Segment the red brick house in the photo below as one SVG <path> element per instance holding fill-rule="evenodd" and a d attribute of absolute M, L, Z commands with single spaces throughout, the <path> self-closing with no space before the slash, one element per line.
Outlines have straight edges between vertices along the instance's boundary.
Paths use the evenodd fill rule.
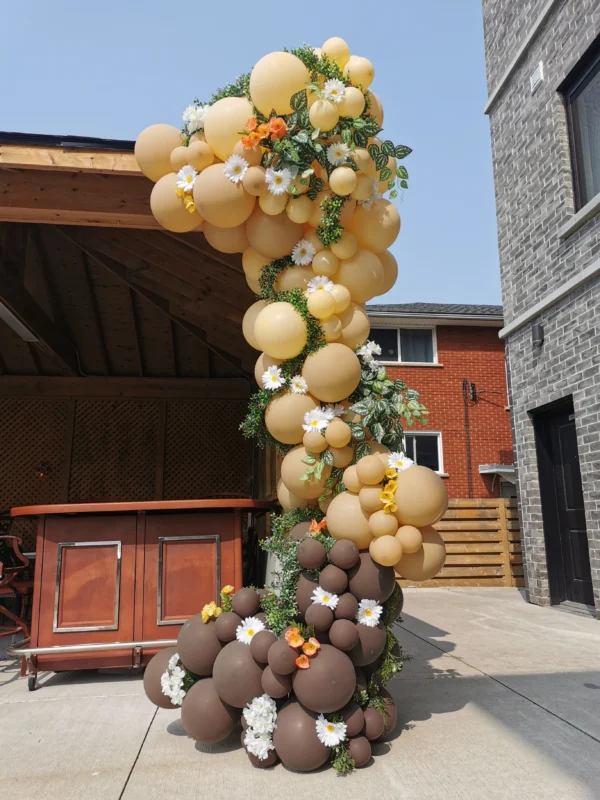
<path fill-rule="evenodd" d="M 497 334 L 503 323 L 502 306 L 412 303 L 367 306 L 372 326 L 370 338 L 380 344 L 382 352 L 378 359 L 387 366 L 390 375 L 401 379 L 420 392 L 422 401 L 429 410 L 428 424 L 408 429 L 406 433 L 406 452 L 418 463 L 433 468 L 446 480 L 450 498 L 516 497 L 510 419 L 507 396 L 504 344 Z"/>

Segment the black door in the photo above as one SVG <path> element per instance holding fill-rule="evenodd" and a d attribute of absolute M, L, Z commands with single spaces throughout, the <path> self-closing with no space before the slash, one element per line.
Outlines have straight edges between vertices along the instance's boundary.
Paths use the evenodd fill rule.
<path fill-rule="evenodd" d="M 536 416 L 536 428 L 540 485 L 548 568 L 553 602 L 569 601 L 590 605 L 594 604 L 585 516 L 573 406 L 572 401 Z"/>

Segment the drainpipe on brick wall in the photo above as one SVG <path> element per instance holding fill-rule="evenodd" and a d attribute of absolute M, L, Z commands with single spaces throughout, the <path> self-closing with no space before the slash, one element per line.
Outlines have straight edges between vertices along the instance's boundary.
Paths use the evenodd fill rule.
<path fill-rule="evenodd" d="M 463 378 L 462 387 L 464 410 L 464 421 L 465 439 L 467 466 L 468 499 L 473 497 L 473 481 L 472 474 L 471 451 L 470 433 L 469 412 L 469 390 L 470 382 L 465 378 Z"/>

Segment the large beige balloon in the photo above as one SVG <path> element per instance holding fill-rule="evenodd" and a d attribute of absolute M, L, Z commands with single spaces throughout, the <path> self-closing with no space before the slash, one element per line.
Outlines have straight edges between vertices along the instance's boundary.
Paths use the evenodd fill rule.
<path fill-rule="evenodd" d="M 213 164 L 201 172 L 196 179 L 194 187 L 194 202 L 201 216 L 210 224 L 216 227 L 229 229 L 239 226 L 248 220 L 255 206 L 256 198 L 248 194 L 244 189 L 241 183 L 235 184 L 225 176 L 223 164 Z"/>
<path fill-rule="evenodd" d="M 398 509 L 396 515 L 401 525 L 412 525 L 419 528 L 430 525 L 438 521 L 447 509 L 448 497 L 446 488 L 441 478 L 433 471 L 425 467 L 415 465 L 400 472 L 397 478 L 397 489 L 395 495 L 396 504 Z"/>
<path fill-rule="evenodd" d="M 254 376 L 257 384 L 262 388 L 262 375 L 272 366 L 278 366 L 282 363 L 282 359 L 275 359 L 262 352 L 255 363 Z"/>
<path fill-rule="evenodd" d="M 367 548 L 373 538 L 368 525 L 369 513 L 363 510 L 360 504 L 358 495 L 345 490 L 333 498 L 327 510 L 327 528 L 331 536 L 337 540 L 348 539 L 354 542 L 359 549 Z"/>
<path fill-rule="evenodd" d="M 312 430 L 305 432 L 302 441 L 304 447 L 311 453 L 319 454 L 320 453 L 327 449 L 328 445 L 327 441 L 320 431 Z"/>
<path fill-rule="evenodd" d="M 288 114 L 292 112 L 290 101 L 293 95 L 305 88 L 310 82 L 310 73 L 300 59 L 290 53 L 282 52 L 274 52 L 265 56 L 258 61 L 251 72 L 249 87 L 254 106 L 263 114 L 268 117 L 273 109 L 279 115 Z"/>
<path fill-rule="evenodd" d="M 351 157 L 352 157 L 360 172 L 372 178 L 375 178 L 377 174 L 376 165 L 371 156 L 366 148 L 356 148 Z"/>
<path fill-rule="evenodd" d="M 416 552 L 403 554 L 399 561 L 394 566 L 395 570 L 405 579 L 418 582 L 431 579 L 442 569 L 446 556 L 446 549 L 441 535 L 432 527 L 421 527 L 422 545 Z"/>
<path fill-rule="evenodd" d="M 245 313 L 242 322 L 242 328 L 243 336 L 250 346 L 257 350 L 261 350 L 262 349 L 259 344 L 255 332 L 255 325 L 258 315 L 266 308 L 267 304 L 265 300 L 259 300 L 249 307 Z M 261 383 L 258 384 L 262 387 Z"/>
<path fill-rule="evenodd" d="M 388 467 L 388 460 L 390 453 L 390 449 L 376 441 L 370 441 L 369 444 L 371 448 L 371 454 L 377 456 L 386 470 Z"/>
<path fill-rule="evenodd" d="M 360 363 L 355 353 L 343 344 L 333 343 L 325 346 L 307 357 L 302 370 L 302 374 L 308 385 L 310 393 L 321 401 L 330 402 L 336 402 L 346 398 L 354 392 L 360 382 L 361 372 Z"/>
<path fill-rule="evenodd" d="M 386 250 L 377 254 L 382 264 L 384 274 L 382 284 L 380 287 L 379 294 L 382 295 L 386 293 L 392 289 L 397 279 L 398 273 L 398 267 L 396 259 L 390 251 Z"/>
<path fill-rule="evenodd" d="M 235 145 L 233 149 L 233 154 L 237 155 L 247 161 L 250 166 L 256 166 L 261 163 L 263 155 L 263 151 L 258 144 L 251 148 L 245 148 L 240 140 Z"/>
<path fill-rule="evenodd" d="M 380 259 L 369 249 L 359 249 L 353 257 L 341 261 L 340 266 L 336 274 L 336 282 L 345 286 L 349 289 L 352 299 L 356 303 L 365 303 L 380 293 L 380 288 L 383 282 L 384 272 Z"/>
<path fill-rule="evenodd" d="M 176 193 L 176 174 L 172 172 L 158 179 L 152 190 L 150 198 L 150 205 L 152 213 L 161 226 L 167 230 L 178 233 L 191 232 L 202 222 L 202 218 L 197 212 L 191 213 L 187 210 L 182 199 Z"/>
<path fill-rule="evenodd" d="M 337 195 L 344 196 L 350 195 L 356 187 L 357 183 L 356 172 L 349 167 L 341 166 L 334 169 L 330 176 L 330 184 L 331 188 Z"/>
<path fill-rule="evenodd" d="M 346 468 L 354 458 L 354 446 L 345 446 L 343 447 L 330 447 L 329 449 L 331 453 L 333 461 L 333 466 L 342 469 Z"/>
<path fill-rule="evenodd" d="M 274 216 L 265 214 L 259 207 L 255 208 L 247 222 L 247 234 L 251 246 L 260 253 L 272 259 L 279 259 L 290 254 L 294 246 L 303 236 L 303 225 L 292 222 L 285 213 Z"/>
<path fill-rule="evenodd" d="M 285 511 L 295 508 L 301 508 L 309 505 L 310 501 L 291 492 L 289 490 L 282 480 L 280 479 L 277 485 L 277 497 L 280 504 Z"/>
<path fill-rule="evenodd" d="M 175 148 L 182 145 L 181 131 L 173 126 L 165 124 L 156 124 L 148 127 L 143 130 L 136 141 L 134 151 L 135 157 L 140 169 L 146 177 L 155 182 L 172 171 L 170 159 L 171 153 Z"/>
<path fill-rule="evenodd" d="M 375 485 L 366 485 L 361 488 L 359 492 L 359 500 L 363 509 L 372 514 L 382 509 L 383 509 L 384 503 L 380 497 L 382 490 L 382 484 L 377 484 Z"/>
<path fill-rule="evenodd" d="M 331 277 L 335 274 L 339 266 L 339 259 L 330 249 L 325 249 L 320 252 L 316 253 L 312 261 L 312 271 L 317 275 L 324 275 Z"/>
<path fill-rule="evenodd" d="M 400 215 L 392 202 L 385 198 L 381 198 L 373 203 L 372 207 L 367 210 L 362 206 L 358 207 L 351 221 L 350 226 L 358 241 L 360 246 L 368 249 L 375 253 L 380 253 L 389 248 L 396 239 L 400 231 L 401 224 Z"/>
<path fill-rule="evenodd" d="M 331 472 L 331 467 L 326 465 L 319 480 L 314 475 L 307 480 L 302 480 L 302 477 L 310 466 L 302 460 L 310 454 L 303 445 L 298 445 L 288 452 L 281 463 L 281 479 L 290 492 L 306 499 L 314 500 L 322 495 L 325 483 Z"/>
<path fill-rule="evenodd" d="M 270 434 L 278 441 L 284 444 L 299 444 L 303 439 L 305 433 L 302 427 L 304 420 L 304 415 L 316 407 L 318 403 L 314 398 L 307 394 L 303 395 L 291 393 L 275 396 L 269 403 L 265 413 L 265 425 Z"/>
<path fill-rule="evenodd" d="M 245 127 L 246 122 L 254 113 L 252 105 L 246 98 L 236 97 L 225 97 L 210 106 L 205 115 L 204 122 L 204 132 L 206 141 L 218 157 L 224 161 L 232 154 L 235 146 L 241 139 L 240 133 Z"/>
<path fill-rule="evenodd" d="M 367 341 L 370 330 L 370 321 L 364 309 L 352 302 L 349 307 L 340 315 L 340 319 L 342 326 L 341 341 L 353 350 Z"/>
<path fill-rule="evenodd" d="M 205 221 L 203 228 L 203 232 L 209 244 L 214 248 L 220 252 L 232 254 L 235 253 L 241 253 L 248 248 L 248 241 L 246 233 L 246 225 L 242 224 L 236 227 L 227 229 L 216 227 Z"/>
<path fill-rule="evenodd" d="M 297 288 L 305 290 L 309 281 L 315 276 L 310 265 L 306 266 L 292 266 L 280 272 L 275 281 L 274 288 L 277 293 L 285 291 L 290 291 Z"/>
<path fill-rule="evenodd" d="M 299 355 L 306 344 L 307 334 L 306 322 L 301 315 L 289 302 L 275 302 L 268 305 L 259 313 L 254 324 L 254 333 L 260 349 L 274 358 L 289 359 Z"/>
<path fill-rule="evenodd" d="M 260 280 L 262 269 L 270 263 L 270 259 L 264 256 L 251 247 L 247 247 L 242 254 L 242 265 L 246 278 L 257 283 Z"/>

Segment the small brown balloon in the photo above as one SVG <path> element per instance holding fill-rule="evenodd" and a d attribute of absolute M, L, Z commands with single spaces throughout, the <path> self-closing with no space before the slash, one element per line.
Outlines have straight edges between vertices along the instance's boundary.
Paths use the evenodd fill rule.
<path fill-rule="evenodd" d="M 356 690 L 362 692 L 367 690 L 368 682 L 365 673 L 361 668 L 355 667 L 356 686 Z"/>
<path fill-rule="evenodd" d="M 364 715 L 363 710 L 354 702 L 352 701 L 340 711 L 347 728 L 346 732 L 348 737 L 358 736 L 362 731 L 364 724 Z"/>
<path fill-rule="evenodd" d="M 181 710 L 181 718 L 183 726 L 189 736 L 204 743 L 213 743 L 218 742 L 227 737 L 233 730 L 240 718 L 240 710 L 224 703 L 217 692 L 212 678 L 205 678 L 194 684 L 185 696 Z"/>
<path fill-rule="evenodd" d="M 321 571 L 319 578 L 319 585 L 328 592 L 334 593 L 339 595 L 346 590 L 348 583 L 348 576 L 344 570 L 332 564 L 330 564 Z"/>
<path fill-rule="evenodd" d="M 249 646 L 237 641 L 227 643 L 215 660 L 213 676 L 216 690 L 223 701 L 236 708 L 242 708 L 256 697 L 262 693 L 261 679 L 263 668 L 252 657 Z"/>
<path fill-rule="evenodd" d="M 273 736 L 273 741 L 277 754 L 281 760 L 288 768 L 302 772 L 307 772 L 317 769 L 325 763 L 329 757 L 330 749 L 320 742 L 316 733 L 316 724 L 317 714 L 312 712 L 303 706 L 295 698 L 286 703 L 277 715 L 277 724 Z M 310 669 L 303 672 L 311 672 Z"/>
<path fill-rule="evenodd" d="M 338 540 L 333 546 L 329 552 L 329 559 L 333 565 L 345 570 L 352 568 L 357 562 L 359 558 L 359 550 L 355 543 L 349 540 Z"/>
<path fill-rule="evenodd" d="M 273 643 L 277 642 L 277 637 L 271 631 L 263 630 L 255 634 L 252 638 L 250 645 L 250 651 L 254 659 L 260 663 L 265 664 L 268 662 L 268 652 Z"/>
<path fill-rule="evenodd" d="M 242 588 L 235 593 L 232 598 L 232 603 L 233 611 L 243 619 L 254 615 L 258 612 L 260 604 L 260 598 L 258 594 L 255 590 L 248 588 Z"/>
<path fill-rule="evenodd" d="M 211 620 L 205 624 L 202 620 L 201 614 L 197 614 L 186 621 L 180 630 L 177 642 L 177 650 L 183 663 L 188 670 L 198 676 L 208 676 L 212 674 L 214 662 L 223 647 L 216 634 L 215 621 Z"/>
<path fill-rule="evenodd" d="M 166 670 L 170 659 L 177 651 L 177 647 L 169 647 L 155 654 L 145 668 L 143 682 L 144 690 L 149 700 L 155 705 L 161 708 L 168 709 L 175 709 L 179 707 L 174 705 L 169 698 L 162 692 L 161 677 Z"/>
<path fill-rule="evenodd" d="M 314 539 L 307 538 L 302 541 L 299 546 L 297 552 L 297 558 L 300 565 L 306 569 L 318 569 L 326 561 L 327 555 L 325 548 L 322 543 Z"/>
<path fill-rule="evenodd" d="M 332 625 L 334 619 L 334 615 L 332 610 L 326 606 L 314 602 L 307 610 L 305 614 L 305 621 L 308 626 L 313 626 L 316 632 L 324 632 L 329 630 Z"/>
<path fill-rule="evenodd" d="M 309 606 L 312 604 L 312 594 L 314 590 L 318 586 L 318 582 L 313 579 L 308 573 L 303 572 L 299 575 L 296 587 L 296 600 L 300 613 L 304 615 Z"/>
<path fill-rule="evenodd" d="M 272 670 L 277 673 L 283 675 L 288 675 L 296 670 L 296 662 L 297 654 L 295 650 L 289 646 L 286 641 L 281 639 L 271 645 L 268 654 L 268 663 Z"/>
<path fill-rule="evenodd" d="M 263 691 L 272 698 L 282 698 L 290 694 L 292 690 L 292 680 L 290 674 L 284 675 L 274 673 L 271 667 L 267 666 L 264 670 L 262 675 L 261 682 Z"/>
<path fill-rule="evenodd" d="M 309 535 L 310 525 L 311 525 L 310 521 L 304 521 L 299 523 L 298 523 L 290 530 L 289 535 L 290 538 L 303 540 L 307 536 Z"/>
<path fill-rule="evenodd" d="M 343 651 L 350 651 L 358 644 L 359 638 L 357 627 L 351 620 L 341 619 L 334 621 L 329 631 L 330 641 L 334 646 Z"/>
<path fill-rule="evenodd" d="M 385 646 L 386 638 L 386 632 L 382 625 L 370 627 L 359 623 L 355 626 L 358 632 L 359 640 L 357 644 L 348 654 L 355 666 L 363 667 L 368 665 L 375 661 L 381 654 Z"/>
<path fill-rule="evenodd" d="M 348 751 L 355 764 L 355 767 L 359 768 L 365 766 L 370 761 L 372 752 L 371 745 L 368 739 L 364 736 L 359 736 L 349 741 L 348 746 Z"/>
<path fill-rule="evenodd" d="M 385 702 L 385 708 L 383 712 L 384 724 L 384 730 L 379 739 L 384 740 L 390 737 L 396 727 L 397 721 L 397 710 L 395 702 L 389 692 L 385 688 L 381 688 L 381 695 Z"/>
<path fill-rule="evenodd" d="M 241 624 L 242 618 L 234 612 L 224 612 L 218 617 L 214 623 L 216 635 L 220 642 L 224 643 L 228 643 L 235 640 L 237 627 Z"/>
<path fill-rule="evenodd" d="M 346 620 L 355 620 L 358 608 L 358 602 L 352 593 L 348 592 L 340 596 L 334 613 L 335 619 Z"/>
<path fill-rule="evenodd" d="M 344 707 L 352 698 L 356 684 L 354 668 L 348 656 L 333 646 L 324 644 L 314 657 L 310 658 L 310 669 L 298 669 L 294 674 L 292 679 L 293 689 L 298 700 L 307 708 L 318 713 L 328 713 L 336 711 Z"/>
<path fill-rule="evenodd" d="M 394 569 L 390 567 L 385 567 L 375 563 L 368 552 L 360 552 L 359 561 L 349 572 L 349 590 L 358 600 L 369 599 L 375 600 L 379 603 L 385 602 L 391 595 L 396 584 Z"/>
<path fill-rule="evenodd" d="M 371 741 L 372 741 L 378 738 L 383 734 L 385 727 L 384 717 L 375 708 L 368 708 L 364 711 L 365 729 L 365 736 Z"/>

